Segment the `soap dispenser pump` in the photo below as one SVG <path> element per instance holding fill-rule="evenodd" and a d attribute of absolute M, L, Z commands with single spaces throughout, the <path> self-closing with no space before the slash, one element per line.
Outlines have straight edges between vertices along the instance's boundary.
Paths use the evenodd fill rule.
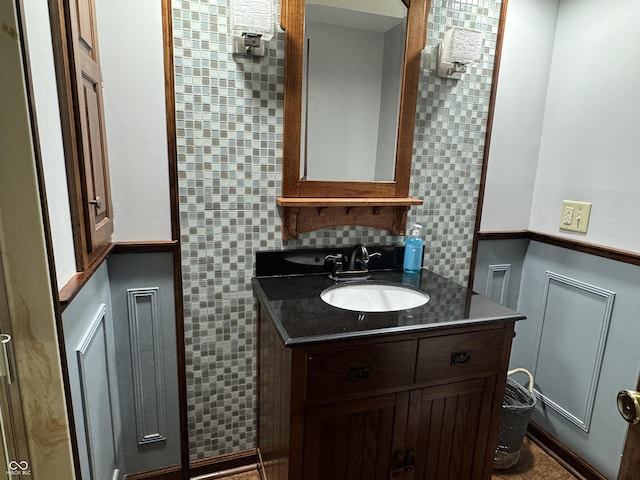
<path fill-rule="evenodd" d="M 420 271 L 422 264 L 424 241 L 420 238 L 420 234 L 422 227 L 420 224 L 414 224 L 409 235 L 405 241 L 405 246 L 403 266 L 404 273 L 417 273 Z"/>

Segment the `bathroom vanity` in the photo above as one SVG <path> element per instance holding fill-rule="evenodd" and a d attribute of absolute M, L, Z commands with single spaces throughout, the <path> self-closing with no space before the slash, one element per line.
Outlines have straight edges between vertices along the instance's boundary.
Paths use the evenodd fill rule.
<path fill-rule="evenodd" d="M 259 302 L 258 332 L 258 446 L 267 480 L 281 480 L 464 479 L 490 479 L 507 368 L 515 322 L 524 316 L 426 270 L 411 276 L 392 270 L 372 272 L 372 280 L 409 284 L 429 294 L 431 299 L 426 305 L 403 311 L 361 313 L 332 307 L 320 299 L 320 293 L 335 283 L 324 274 L 259 277 L 253 279 L 254 291 Z"/>

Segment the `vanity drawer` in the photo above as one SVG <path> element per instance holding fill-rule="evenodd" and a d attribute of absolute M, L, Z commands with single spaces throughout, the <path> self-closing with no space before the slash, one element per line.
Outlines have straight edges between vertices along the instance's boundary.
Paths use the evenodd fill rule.
<path fill-rule="evenodd" d="M 369 394 L 373 391 L 387 389 L 411 384 L 414 378 L 417 341 L 410 340 L 370 345 L 359 347 L 311 352 L 307 356 L 307 376 L 306 399 L 307 403 L 320 403 L 328 401 L 343 399 L 348 396 L 357 396 L 361 393 Z"/>
<path fill-rule="evenodd" d="M 504 329 L 479 332 L 457 334 L 421 339 L 419 343 L 416 376 L 417 383 L 439 380 L 447 380 L 470 376 L 495 374 L 500 370 L 504 343 Z"/>

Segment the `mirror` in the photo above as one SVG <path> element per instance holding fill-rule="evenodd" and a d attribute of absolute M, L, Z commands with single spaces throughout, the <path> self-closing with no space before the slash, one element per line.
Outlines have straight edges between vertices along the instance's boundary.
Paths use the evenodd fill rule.
<path fill-rule="evenodd" d="M 302 99 L 300 174 L 302 179 L 338 181 L 393 181 L 406 27 L 407 7 L 399 0 L 305 0 L 305 15 Z"/>
<path fill-rule="evenodd" d="M 404 235 L 409 206 L 422 204 L 422 200 L 408 197 L 421 53 L 425 45 L 427 17 L 431 0 L 286 0 L 281 7 L 281 24 L 285 32 L 285 52 L 283 173 L 282 196 L 276 200 L 281 208 L 283 239 L 294 239 L 301 233 L 329 227 L 352 225 L 367 226 L 387 230 L 393 235 Z M 346 55 L 344 41 L 337 45 L 317 47 L 318 39 L 315 25 L 307 28 L 312 35 L 306 35 L 305 26 L 315 24 L 328 25 L 322 28 L 345 28 L 346 17 L 357 18 L 371 29 L 375 19 L 389 23 L 388 34 L 396 27 L 405 32 L 401 46 L 388 54 L 402 59 L 399 71 L 373 81 L 381 93 L 377 111 L 385 110 L 384 118 L 377 114 L 367 121 L 344 119 L 346 113 L 337 106 L 326 105 L 323 120 L 318 120 L 316 103 L 325 102 L 315 94 L 323 89 L 338 90 L 332 78 L 315 80 L 317 69 L 325 77 L 333 77 L 320 61 L 339 60 L 340 74 L 348 75 L 355 63 L 366 63 L 369 68 L 371 61 L 355 62 Z M 384 52 L 376 61 L 381 69 L 393 69 L 391 59 L 385 63 Z M 367 153 L 355 153 L 350 142 L 370 147 Z M 382 90 L 397 82 L 401 88 L 394 93 L 382 95 Z M 368 139 L 362 139 L 355 131 L 363 125 L 369 128 Z M 323 135 L 317 124 L 323 122 L 328 133 Z M 387 134 L 379 143 L 377 134 L 380 129 Z M 368 157 L 368 163 L 362 165 L 356 157 Z M 358 100 L 360 110 L 371 100 Z M 329 17 L 340 17 L 339 23 L 329 23 Z M 343 122 L 340 129 L 325 124 Z M 321 150 L 314 149 L 319 143 Z M 309 51 L 311 60 L 307 62 Z M 386 159 L 378 162 L 378 157 Z"/>
<path fill-rule="evenodd" d="M 283 197 L 313 197 L 317 198 L 354 197 L 407 197 L 408 191 L 421 52 L 425 45 L 426 31 L 426 18 L 430 4 L 429 0 L 288 0 L 283 6 L 281 19 L 285 33 L 285 68 Z M 344 174 L 357 156 L 347 144 L 351 138 L 354 143 L 373 143 L 366 140 L 356 140 L 355 130 L 363 122 L 346 122 L 339 133 L 344 142 L 339 144 L 335 138 L 336 130 L 325 126 L 329 136 L 321 137 L 314 103 L 319 103 L 317 92 L 324 90 L 336 90 L 334 80 L 325 78 L 340 69 L 345 76 L 354 68 L 344 52 L 347 48 L 344 44 L 320 46 L 318 38 L 318 25 L 322 23 L 324 29 L 343 29 L 342 35 L 352 35 L 343 24 L 348 23 L 359 22 L 359 30 L 385 29 L 382 24 L 389 24 L 388 31 L 401 24 L 400 30 L 404 30 L 404 38 L 391 56 L 399 55 L 402 60 L 399 74 L 396 68 L 396 81 L 391 74 L 387 83 L 399 82 L 401 90 L 384 98 L 385 105 L 379 100 L 380 108 L 391 111 L 384 121 L 377 115 L 366 122 L 377 138 L 380 128 L 391 133 L 391 140 L 385 140 L 387 151 L 395 149 L 395 159 L 387 164 L 384 181 L 372 181 L 375 177 L 376 148 L 369 150 L 369 166 L 365 169 L 373 173 L 364 178 Z M 310 155 L 325 165 L 335 160 L 342 173 L 320 173 Z M 334 123 L 343 120 L 337 106 L 327 105 L 324 117 Z M 334 66 L 319 79 L 311 78 L 330 61 L 339 61 L 338 67 Z M 311 145 L 324 144 L 321 153 L 309 152 Z M 311 44 L 307 47 L 305 26 L 309 26 Z M 383 81 L 381 76 L 375 82 L 381 90 Z M 384 68 L 384 55 L 376 61 Z M 306 63 L 307 51 L 311 51 L 311 61 Z M 388 118 L 397 119 L 397 129 L 393 124 Z M 365 167 L 355 167 L 358 172 Z M 387 61 L 389 68 L 393 62 Z M 359 111 L 367 106 L 361 105 Z"/>

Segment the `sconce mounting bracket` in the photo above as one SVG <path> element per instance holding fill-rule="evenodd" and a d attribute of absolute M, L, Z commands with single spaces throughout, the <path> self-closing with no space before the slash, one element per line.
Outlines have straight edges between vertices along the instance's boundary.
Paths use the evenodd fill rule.
<path fill-rule="evenodd" d="M 467 66 L 463 64 L 446 62 L 442 60 L 443 55 L 442 51 L 444 46 L 440 43 L 437 48 L 437 75 L 442 78 L 446 78 L 458 80 L 462 79 L 462 74 L 466 72 Z"/>
<path fill-rule="evenodd" d="M 247 55 L 260 56 L 264 56 L 265 52 L 265 43 L 262 38 L 261 34 L 247 32 L 243 32 L 242 35 L 233 35 L 233 54 Z"/>

